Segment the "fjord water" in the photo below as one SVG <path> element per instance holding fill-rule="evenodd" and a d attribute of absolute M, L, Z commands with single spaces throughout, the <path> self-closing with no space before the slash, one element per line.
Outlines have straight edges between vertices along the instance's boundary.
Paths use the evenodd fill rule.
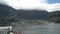
<path fill-rule="evenodd" d="M 18 31 L 19 34 L 20 34 L 20 30 L 21 31 L 25 34 L 60 34 L 60 24 L 49 23 L 47 24 L 34 25 L 25 25 L 21 26 L 17 25 L 13 28 L 13 30 Z"/>

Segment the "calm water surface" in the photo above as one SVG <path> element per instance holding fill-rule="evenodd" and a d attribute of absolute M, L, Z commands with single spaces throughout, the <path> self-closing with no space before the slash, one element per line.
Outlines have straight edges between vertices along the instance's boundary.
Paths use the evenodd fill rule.
<path fill-rule="evenodd" d="M 24 26 L 16 25 L 13 29 L 14 31 L 18 31 L 19 34 L 20 34 L 20 30 L 21 31 L 25 34 L 60 34 L 60 24 L 56 24 L 50 23 L 49 24 L 45 24 L 37 25 L 22 25 Z"/>

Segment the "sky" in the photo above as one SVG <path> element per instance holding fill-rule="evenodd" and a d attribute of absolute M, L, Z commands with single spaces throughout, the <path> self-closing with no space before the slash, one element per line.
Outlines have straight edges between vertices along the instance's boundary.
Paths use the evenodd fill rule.
<path fill-rule="evenodd" d="M 10 6 L 18 10 L 22 9 L 26 9 L 30 10 L 34 9 L 41 10 L 47 10 L 49 12 L 57 10 L 60 10 L 60 0 L 0 0 L 0 3 L 9 5 Z"/>

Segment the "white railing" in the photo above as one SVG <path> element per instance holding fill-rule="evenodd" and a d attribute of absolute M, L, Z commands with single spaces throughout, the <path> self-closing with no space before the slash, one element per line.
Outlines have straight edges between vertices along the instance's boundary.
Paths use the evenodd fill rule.
<path fill-rule="evenodd" d="M 4 27 L 0 27 L 0 34 L 7 34 L 7 32 L 9 32 L 12 28 L 12 26 L 8 26 Z"/>

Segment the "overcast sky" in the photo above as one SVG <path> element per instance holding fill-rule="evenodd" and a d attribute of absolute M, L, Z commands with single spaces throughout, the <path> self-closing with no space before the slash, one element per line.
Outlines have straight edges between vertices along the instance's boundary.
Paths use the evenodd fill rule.
<path fill-rule="evenodd" d="M 50 12 L 50 11 L 59 10 L 60 10 L 60 0 L 0 0 L 0 3 L 6 4 L 16 9 L 36 9 L 41 10 L 42 9 L 46 10 Z"/>

